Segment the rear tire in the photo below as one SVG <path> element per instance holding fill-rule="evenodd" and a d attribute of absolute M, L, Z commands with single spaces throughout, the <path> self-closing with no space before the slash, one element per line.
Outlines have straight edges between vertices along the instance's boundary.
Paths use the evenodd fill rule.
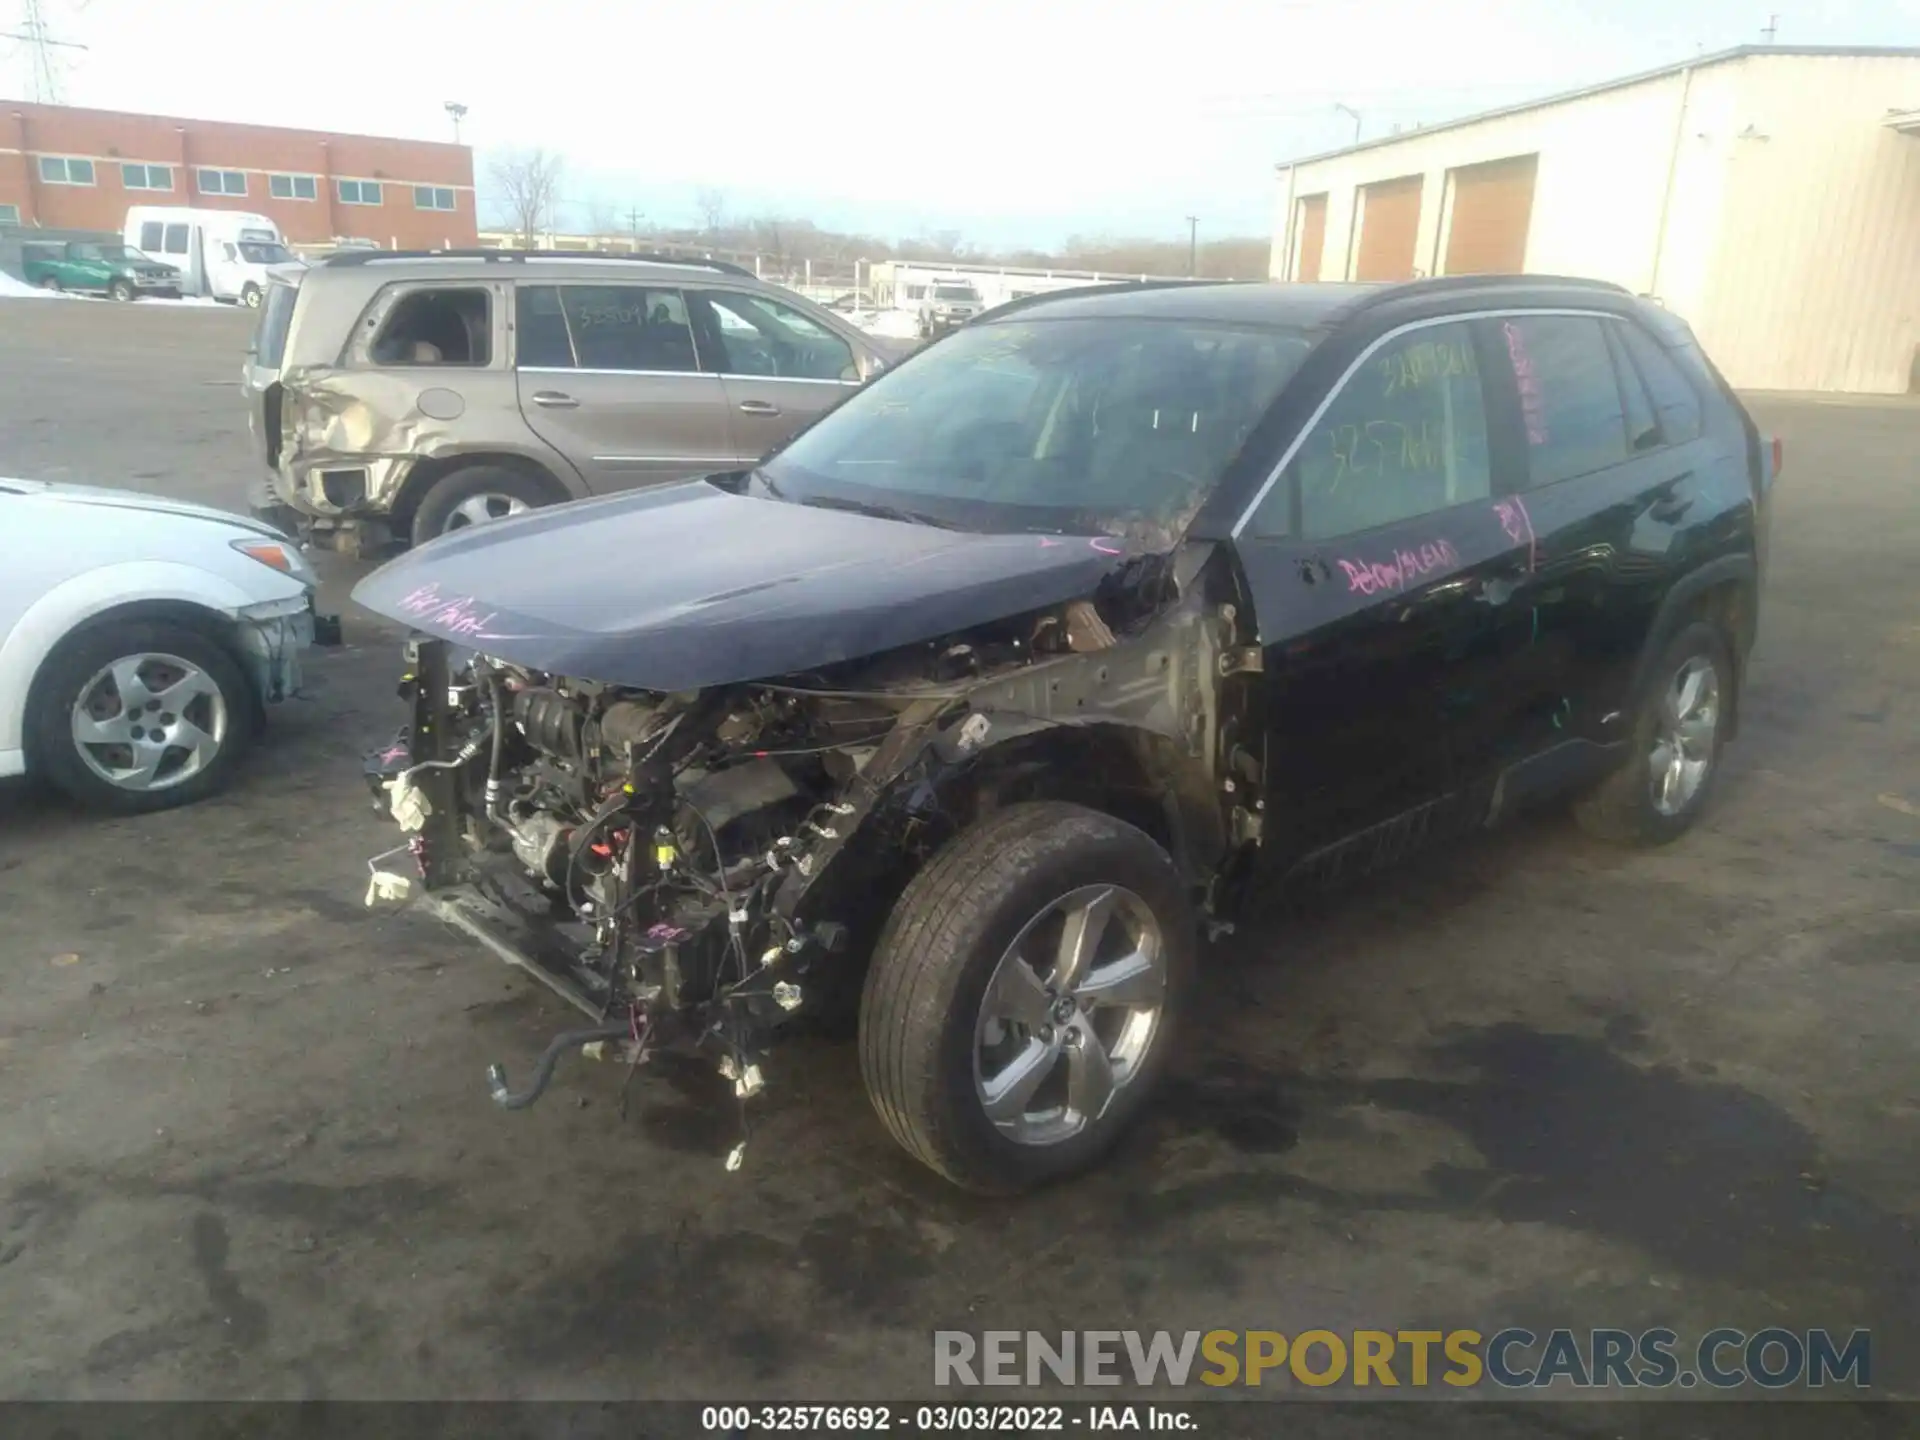
<path fill-rule="evenodd" d="M 905 889 L 877 946 L 862 996 L 859 1049 L 866 1088 L 885 1126 L 909 1153 L 963 1188 L 982 1194 L 1012 1194 L 1086 1169 L 1102 1156 L 1133 1121 L 1163 1072 L 1194 965 L 1197 926 L 1185 886 L 1169 857 L 1148 835 L 1108 815 L 1068 803 L 1014 805 L 976 823 L 942 849 Z M 1060 983 L 1070 927 L 1100 936 L 1073 978 Z M 1041 1078 L 1027 1086 L 1017 1076 L 1033 1073 Z"/>
<path fill-rule="evenodd" d="M 46 276 L 39 281 L 39 288 L 52 292 L 60 293 L 63 289 L 62 283 L 56 276 Z"/>
<path fill-rule="evenodd" d="M 473 465 L 454 470 L 432 483 L 415 510 L 411 527 L 412 544 L 421 545 L 452 531 L 492 519 L 498 519 L 553 503 L 556 497 L 548 486 L 524 473 L 496 465 Z"/>
<path fill-rule="evenodd" d="M 1686 832 L 1702 813 L 1716 777 L 1735 694 L 1735 674 L 1726 640 L 1714 625 L 1696 620 L 1683 627 L 1663 648 L 1634 722 L 1628 759 L 1609 777 L 1574 803 L 1574 817 L 1584 831 L 1611 842 L 1644 846 L 1667 844 Z M 1691 702 L 1683 706 L 1690 677 L 1694 677 Z"/>
<path fill-rule="evenodd" d="M 30 768 L 83 806 L 121 814 L 141 813 L 193 803 L 225 787 L 251 741 L 256 707 L 253 692 L 234 657 L 207 633 L 173 621 L 129 619 L 78 631 L 55 648 L 34 680 L 28 704 L 26 736 Z M 129 696 L 111 672 L 144 656 L 146 662 L 125 672 L 147 688 L 137 697 Z M 79 711 L 98 722 L 101 742 L 83 746 L 77 733 Z M 146 760 L 157 762 L 150 780 L 143 784 L 134 772 Z M 137 727 L 140 737 L 123 745 L 108 737 Z"/>

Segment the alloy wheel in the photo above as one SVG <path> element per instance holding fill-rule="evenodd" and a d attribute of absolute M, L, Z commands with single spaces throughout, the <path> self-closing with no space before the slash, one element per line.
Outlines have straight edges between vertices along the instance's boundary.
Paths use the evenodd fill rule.
<path fill-rule="evenodd" d="M 1113 885 L 1094 885 L 1063 894 L 1030 920 L 1005 952 L 990 978 L 977 1022 L 974 1050 L 975 1093 L 989 1120 L 1004 1136 L 1020 1144 L 1051 1145 L 1068 1140 L 1099 1120 L 1118 1093 L 1139 1074 L 1158 1033 L 1167 993 L 1168 965 L 1165 938 L 1151 908 L 1135 892 Z"/>
<path fill-rule="evenodd" d="M 1663 692 L 1655 722 L 1649 768 L 1652 805 L 1662 816 L 1673 817 L 1683 813 L 1698 795 L 1714 761 L 1720 710 L 1720 687 L 1717 669 L 1711 658 L 1695 654 L 1682 665 Z"/>
<path fill-rule="evenodd" d="M 464 499 L 449 514 L 445 529 L 450 531 L 523 513 L 530 508 L 525 501 L 517 497 L 498 492 L 484 492 Z"/>

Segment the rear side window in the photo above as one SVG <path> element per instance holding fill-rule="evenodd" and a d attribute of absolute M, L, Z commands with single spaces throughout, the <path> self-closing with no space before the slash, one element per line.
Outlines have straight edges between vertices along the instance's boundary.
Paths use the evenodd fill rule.
<path fill-rule="evenodd" d="M 1669 445 L 1681 445 L 1699 437 L 1702 427 L 1702 414 L 1698 394 L 1674 360 L 1647 334 L 1633 323 L 1621 323 L 1614 327 L 1616 335 L 1646 388 L 1658 427 L 1660 442 Z"/>
<path fill-rule="evenodd" d="M 1384 344 L 1355 371 L 1304 440 L 1289 467 L 1298 490 L 1304 539 L 1331 539 L 1414 518 L 1491 495 L 1491 478 L 1483 391 L 1472 332 L 1465 322 L 1414 329 Z M 1287 518 L 1273 502 L 1286 488 L 1276 487 L 1253 520 L 1256 535 L 1285 535 Z"/>
<path fill-rule="evenodd" d="M 1531 487 L 1537 488 L 1621 464 L 1629 457 L 1627 424 L 1615 371 L 1600 320 L 1581 316 L 1520 315 L 1500 321 L 1497 328 L 1519 391 Z"/>
<path fill-rule="evenodd" d="M 189 225 L 182 223 L 165 225 L 163 235 L 162 249 L 164 253 L 184 255 L 188 252 Z"/>
<path fill-rule="evenodd" d="M 375 365 L 422 365 L 485 366 L 491 361 L 491 310 L 489 293 L 483 288 L 434 288 L 419 289 L 400 298 L 391 309 L 369 353 Z"/>
<path fill-rule="evenodd" d="M 258 322 L 255 340 L 256 363 L 264 368 L 278 370 L 282 364 L 289 331 L 298 296 L 298 286 L 276 282 L 267 285 Z"/>
<path fill-rule="evenodd" d="M 574 354 L 556 286 L 523 286 L 517 289 L 515 309 L 515 364 L 522 368 L 574 368 Z"/>
<path fill-rule="evenodd" d="M 142 224 L 140 231 L 139 248 L 148 253 L 162 252 L 164 228 L 162 223 L 150 221 Z"/>

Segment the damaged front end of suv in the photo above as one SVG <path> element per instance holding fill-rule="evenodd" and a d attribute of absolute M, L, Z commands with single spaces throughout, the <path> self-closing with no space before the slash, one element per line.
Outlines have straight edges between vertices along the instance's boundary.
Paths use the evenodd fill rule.
<path fill-rule="evenodd" d="M 1009 1190 L 1079 1166 L 1105 1146 L 1152 1076 L 1204 918 L 1218 911 L 1259 831 L 1258 652 L 1228 549 L 1209 542 L 1090 534 L 978 531 L 824 494 L 794 499 L 805 470 L 774 467 L 561 508 L 451 536 L 376 571 L 355 598 L 408 626 L 410 724 L 368 767 L 380 804 L 400 820 L 425 893 L 438 913 L 569 1000 L 590 1022 L 557 1036 L 521 1089 L 492 1069 L 493 1099 L 516 1109 L 539 1097 L 562 1054 L 588 1044 L 635 1064 L 658 1047 L 707 1055 L 745 1100 L 767 1083 L 769 1047 L 800 1019 L 842 1013 L 858 998 L 867 1083 L 890 1130 L 925 1161 L 974 1189 Z M 979 1105 L 963 1120 L 947 1114 L 945 1092 L 969 1089 Z M 375 868 L 374 893 L 406 894 L 414 880 Z"/>

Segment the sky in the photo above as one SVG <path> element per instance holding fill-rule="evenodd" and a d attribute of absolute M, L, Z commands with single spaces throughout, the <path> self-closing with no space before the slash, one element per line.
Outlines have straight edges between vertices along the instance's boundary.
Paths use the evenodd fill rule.
<path fill-rule="evenodd" d="M 327 0 L 319 5 L 204 0 L 186 8 L 143 0 L 41 0 L 50 30 L 89 48 L 64 52 L 63 97 L 73 105 L 449 140 L 448 100 L 469 106 L 461 137 L 476 147 L 482 220 L 490 219 L 489 156 L 538 145 L 566 156 L 563 224 L 584 225 L 595 208 L 669 227 L 697 222 L 696 189 L 720 188 L 731 216 L 779 214 L 893 238 L 950 230 L 981 246 L 1055 245 L 1071 233 L 1185 238 L 1190 214 L 1205 238 L 1269 233 L 1276 163 L 1348 142 L 1357 110 L 1365 137 L 1512 103 L 1761 39 L 1770 0 L 1163 0 L 690 0 L 646 7 L 581 0 Z M 1778 12 L 1778 43 L 1920 45 L 1920 0 L 1801 0 Z M 0 98 L 30 98 L 27 56 L 0 40 Z M 0 20 L 16 19 L 24 0 L 0 0 Z"/>

